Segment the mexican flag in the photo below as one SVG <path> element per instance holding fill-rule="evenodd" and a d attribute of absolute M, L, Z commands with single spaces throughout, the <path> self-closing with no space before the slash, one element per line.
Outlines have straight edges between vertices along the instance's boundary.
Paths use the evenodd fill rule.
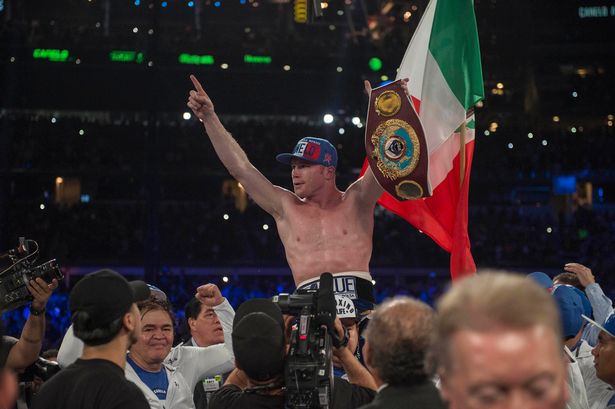
<path fill-rule="evenodd" d="M 430 237 L 440 246 L 451 254 L 450 268 L 453 280 L 476 272 L 476 267 L 471 254 L 468 233 L 468 198 L 470 171 L 474 147 L 475 123 L 471 108 L 484 97 L 483 82 L 477 29 L 472 0 L 431 0 L 411 40 L 398 72 L 397 79 L 409 78 L 408 89 L 424 130 L 429 158 L 428 177 L 434 193 L 429 198 L 399 202 L 386 192 L 379 200 L 380 204 L 403 218 Z"/>

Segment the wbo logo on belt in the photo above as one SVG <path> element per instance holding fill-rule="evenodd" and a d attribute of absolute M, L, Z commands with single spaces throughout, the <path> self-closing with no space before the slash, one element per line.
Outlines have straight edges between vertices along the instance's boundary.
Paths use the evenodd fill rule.
<path fill-rule="evenodd" d="M 365 143 L 368 162 L 379 184 L 389 193 L 398 200 L 416 199 L 431 196 L 432 192 L 427 176 L 428 168 L 428 153 L 423 129 L 417 114 L 401 86 L 401 81 L 399 80 L 374 89 L 371 93 L 366 124 Z"/>

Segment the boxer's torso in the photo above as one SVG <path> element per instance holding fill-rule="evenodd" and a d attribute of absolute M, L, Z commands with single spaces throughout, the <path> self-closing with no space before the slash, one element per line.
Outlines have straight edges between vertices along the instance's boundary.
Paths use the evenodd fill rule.
<path fill-rule="evenodd" d="M 284 203 L 284 215 L 276 220 L 279 235 L 283 243 L 287 259 L 296 284 L 317 277 L 323 272 L 368 271 L 372 251 L 373 219 L 374 205 L 365 206 L 358 202 L 357 196 L 348 191 L 340 196 L 339 200 L 331 206 L 324 208 L 291 196 Z"/>

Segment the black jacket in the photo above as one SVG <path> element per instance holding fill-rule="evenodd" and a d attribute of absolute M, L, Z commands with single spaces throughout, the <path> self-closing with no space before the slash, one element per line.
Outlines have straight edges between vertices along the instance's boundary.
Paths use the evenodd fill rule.
<path fill-rule="evenodd" d="M 411 386 L 387 386 L 378 392 L 374 400 L 369 404 L 361 407 L 360 409 L 396 409 L 400 408 L 407 409 L 446 409 L 447 407 L 440 397 L 439 392 L 432 382 L 428 381 L 420 384 Z"/>

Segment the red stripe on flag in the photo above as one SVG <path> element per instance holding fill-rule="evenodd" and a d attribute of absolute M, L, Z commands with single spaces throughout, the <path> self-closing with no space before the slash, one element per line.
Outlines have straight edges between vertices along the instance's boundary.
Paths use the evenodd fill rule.
<path fill-rule="evenodd" d="M 377 202 L 384 207 L 401 217 L 433 239 L 438 245 L 451 254 L 450 262 L 451 276 L 453 280 L 472 274 L 477 270 L 470 249 L 470 242 L 467 230 L 468 226 L 468 204 L 469 182 L 474 146 L 474 140 L 465 144 L 466 154 L 466 173 L 464 181 L 460 188 L 460 158 L 459 153 L 453 160 L 453 167 L 446 177 L 433 191 L 433 195 L 425 199 L 411 200 L 402 202 L 395 199 L 389 194 L 385 192 Z M 365 160 L 361 174 L 367 169 L 367 160 Z"/>
<path fill-rule="evenodd" d="M 414 108 L 417 114 L 421 113 L 420 112 L 420 105 L 421 101 L 413 96 L 412 94 L 411 96 L 411 100 L 414 106 Z"/>

